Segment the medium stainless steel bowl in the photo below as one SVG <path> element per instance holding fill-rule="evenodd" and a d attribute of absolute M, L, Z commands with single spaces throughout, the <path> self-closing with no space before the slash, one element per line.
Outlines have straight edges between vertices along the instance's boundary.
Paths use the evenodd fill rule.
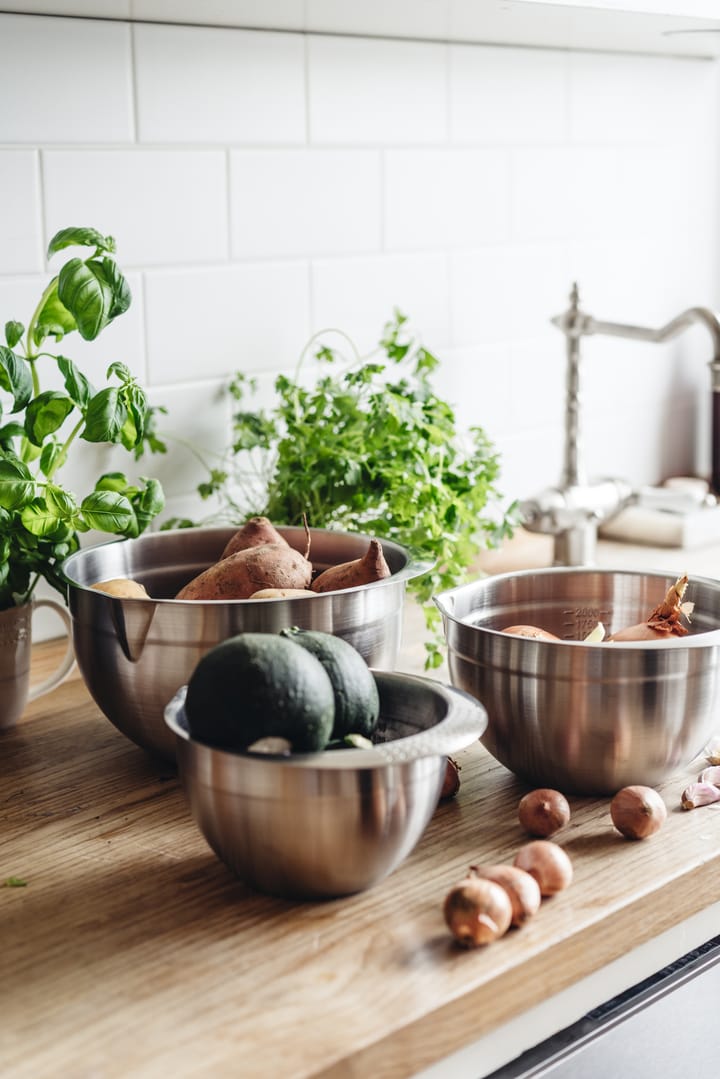
<path fill-rule="evenodd" d="M 381 545 L 392 576 L 372 584 L 311 597 L 265 600 L 176 600 L 172 598 L 185 583 L 216 561 L 235 528 L 198 528 L 149 533 L 135 539 L 105 543 L 76 552 L 63 565 L 78 665 L 89 691 L 107 718 L 126 736 L 146 750 L 173 759 L 176 742 L 162 719 L 165 704 L 189 677 L 202 656 L 220 641 L 243 631 L 275 632 L 289 626 L 325 631 L 347 639 L 373 667 L 393 668 L 400 645 L 403 605 L 408 580 L 428 570 L 429 563 L 417 561 L 400 545 L 384 540 Z M 311 559 L 316 570 L 360 557 L 366 552 L 370 536 L 311 528 Z M 93 590 L 92 583 L 120 576 L 143 582 L 152 599 L 120 598 Z M 303 528 L 277 529 L 294 548 L 304 551 L 307 539 Z"/>
<path fill-rule="evenodd" d="M 179 771 L 195 821 L 212 849 L 239 878 L 260 891 L 293 898 L 336 897 L 364 890 L 388 875 L 403 861 L 419 841 L 437 805 L 446 768 L 446 757 L 479 739 L 487 722 L 486 712 L 476 700 L 458 690 L 419 676 L 373 671 L 380 695 L 380 717 L 371 749 L 343 749 L 284 757 L 223 751 L 194 740 L 189 735 L 184 712 L 185 686 L 176 694 L 164 712 L 169 731 L 177 741 Z"/>
<path fill-rule="evenodd" d="M 443 617 L 451 682 L 477 697 L 488 710 L 488 726 L 482 742 L 499 761 L 531 785 L 553 787 L 578 794 L 609 794 L 628 784 L 655 785 L 693 759 L 720 725 L 720 581 L 691 577 L 685 598 L 695 604 L 689 635 L 669 641 L 584 644 L 581 639 L 600 621 L 609 633 L 645 620 L 675 580 L 675 574 L 562 567 L 502 574 L 477 580 L 434 597 Z M 498 631 L 506 626 L 531 623 L 564 638 L 558 642 L 512 636 Z"/>

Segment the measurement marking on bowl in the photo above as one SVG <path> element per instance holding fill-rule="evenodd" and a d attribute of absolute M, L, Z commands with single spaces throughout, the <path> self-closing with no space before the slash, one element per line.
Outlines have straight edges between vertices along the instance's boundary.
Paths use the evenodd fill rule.
<path fill-rule="evenodd" d="M 606 625 L 612 614 L 604 608 L 581 607 L 562 611 L 562 617 L 563 635 L 572 639 L 581 640 L 595 628 L 599 622 Z"/>

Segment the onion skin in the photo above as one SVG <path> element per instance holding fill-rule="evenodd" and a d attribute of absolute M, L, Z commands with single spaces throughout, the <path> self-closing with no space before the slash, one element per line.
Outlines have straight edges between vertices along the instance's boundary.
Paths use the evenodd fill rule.
<path fill-rule="evenodd" d="M 539 627 L 519 624 L 504 628 L 501 632 L 512 635 L 542 640 L 548 640 L 559 641 L 561 638 Z"/>
<path fill-rule="evenodd" d="M 681 622 L 682 615 L 686 613 L 684 606 L 692 610 L 692 604 L 683 605 L 682 601 L 688 584 L 688 578 L 686 574 L 677 580 L 667 592 L 663 602 L 656 607 L 645 622 L 622 629 L 608 637 L 608 641 L 626 642 L 635 641 L 664 640 L 687 635 L 689 631 Z"/>
<path fill-rule="evenodd" d="M 510 927 L 512 919 L 512 904 L 505 889 L 493 881 L 470 876 L 451 889 L 445 898 L 443 910 L 445 921 L 456 942 L 466 948 L 470 948 L 488 944 L 504 935 Z"/>
<path fill-rule="evenodd" d="M 569 823 L 571 814 L 570 808 L 566 798 L 560 791 L 547 788 L 540 788 L 527 793 L 520 801 L 518 807 L 518 818 L 521 825 L 530 835 L 541 838 L 547 838 L 559 831 Z"/>
<path fill-rule="evenodd" d="M 639 785 L 630 785 L 617 792 L 611 801 L 610 810 L 613 825 L 626 838 L 636 840 L 647 838 L 660 830 L 667 816 L 667 810 L 664 801 L 657 791 L 650 787 Z"/>
<path fill-rule="evenodd" d="M 526 871 L 536 879 L 543 897 L 553 896 L 570 885 L 573 878 L 573 867 L 570 858 L 562 847 L 546 839 L 537 839 L 524 844 L 517 852 L 513 865 Z"/>
<path fill-rule="evenodd" d="M 537 880 L 526 871 L 515 866 L 497 864 L 495 865 L 474 865 L 470 867 L 470 874 L 498 883 L 507 893 L 512 907 L 512 915 L 511 926 L 520 927 L 539 909 L 542 897 Z"/>

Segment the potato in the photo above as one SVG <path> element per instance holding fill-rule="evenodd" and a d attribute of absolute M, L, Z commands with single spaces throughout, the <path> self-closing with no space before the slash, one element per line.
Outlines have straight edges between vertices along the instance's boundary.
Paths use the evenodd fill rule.
<path fill-rule="evenodd" d="M 311 585 L 313 592 L 320 593 L 346 589 L 374 582 L 390 576 L 391 572 L 384 557 L 381 543 L 376 539 L 372 539 L 365 555 L 361 558 L 330 567 L 318 575 Z"/>
<path fill-rule="evenodd" d="M 126 578 L 114 578 L 95 583 L 90 586 L 92 589 L 103 592 L 114 596 L 126 598 L 150 598 L 144 586 L 140 583 L 134 580 Z"/>
<path fill-rule="evenodd" d="M 297 598 L 306 596 L 313 597 L 317 594 L 310 589 L 287 588 L 265 588 L 254 593 L 248 598 L 253 599 Z"/>
<path fill-rule="evenodd" d="M 243 526 L 230 538 L 220 557 L 222 559 L 241 550 L 253 547 L 279 543 L 288 546 L 287 542 L 274 527 L 267 517 L 261 516 L 253 516 L 247 520 Z"/>
<path fill-rule="evenodd" d="M 268 588 L 283 588 L 304 589 L 310 584 L 312 568 L 309 562 L 298 552 L 283 542 L 248 548 L 221 559 L 185 585 L 174 598 L 185 600 L 204 600 L 247 599 L 260 590 Z"/>

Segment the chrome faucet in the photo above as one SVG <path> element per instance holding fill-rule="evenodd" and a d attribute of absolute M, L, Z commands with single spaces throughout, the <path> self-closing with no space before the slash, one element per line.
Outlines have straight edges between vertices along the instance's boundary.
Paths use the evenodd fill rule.
<path fill-rule="evenodd" d="M 581 460 L 579 371 L 580 365 L 580 340 L 585 335 L 599 334 L 658 343 L 665 342 L 697 323 L 704 324 L 712 336 L 713 356 L 709 364 L 712 377 L 712 469 L 711 488 L 716 493 L 720 492 L 720 319 L 712 310 L 702 307 L 691 307 L 658 329 L 597 320 L 580 310 L 578 285 L 574 282 L 570 295 L 570 308 L 550 321 L 566 335 L 567 363 L 564 465 L 560 486 L 543 490 L 539 495 L 521 502 L 520 511 L 524 527 L 530 531 L 551 534 L 554 538 L 554 565 L 589 565 L 594 561 L 598 526 L 616 513 L 632 499 L 632 487 L 622 479 L 610 478 L 589 483 Z"/>

